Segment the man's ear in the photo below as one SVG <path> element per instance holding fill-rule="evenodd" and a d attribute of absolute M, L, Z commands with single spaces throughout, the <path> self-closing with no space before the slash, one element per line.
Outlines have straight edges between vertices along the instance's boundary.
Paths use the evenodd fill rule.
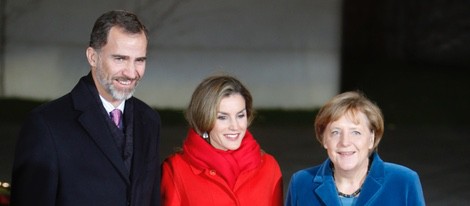
<path fill-rule="evenodd" d="M 89 63 L 92 67 L 96 67 L 98 59 L 98 54 L 95 49 L 91 48 L 93 47 L 88 47 L 86 50 L 86 56 Z"/>

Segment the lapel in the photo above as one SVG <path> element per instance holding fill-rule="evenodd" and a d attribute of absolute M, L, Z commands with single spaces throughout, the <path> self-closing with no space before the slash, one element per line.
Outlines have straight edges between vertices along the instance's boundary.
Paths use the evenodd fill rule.
<path fill-rule="evenodd" d="M 328 165 L 332 164 L 328 158 L 321 166 L 314 178 L 314 185 L 318 185 L 314 190 L 314 191 L 322 201 L 324 205 L 333 206 L 340 206 L 340 203 L 338 197 L 333 194 L 337 194 L 336 188 L 332 175 L 333 174 L 330 166 Z"/>
<path fill-rule="evenodd" d="M 93 83 L 91 75 L 89 72 L 88 76 L 82 77 L 71 93 L 75 108 L 76 109 L 82 112 L 78 119 L 79 123 L 83 126 L 98 147 L 113 165 L 127 183 L 130 184 L 129 173 L 126 169 L 124 163 L 113 139 L 111 132 L 110 132 L 106 122 L 106 113 L 104 110 L 98 97 L 98 93 Z"/>
<path fill-rule="evenodd" d="M 360 194 L 357 203 L 357 205 L 369 205 L 371 200 L 375 199 L 374 196 L 378 194 L 378 191 L 380 191 L 383 185 L 384 177 L 384 171 L 383 162 L 376 153 L 373 153 L 371 160 L 372 160 L 372 164 L 370 168 L 369 173 L 363 185 L 363 189 Z"/>
<path fill-rule="evenodd" d="M 373 153 L 372 158 L 372 164 L 368 176 L 367 176 L 358 199 L 356 205 L 367 205 L 371 204 L 371 200 L 375 199 L 374 197 L 382 187 L 384 179 L 384 171 L 383 162 L 376 153 Z M 328 165 L 332 164 L 328 158 L 321 166 L 314 178 L 314 185 L 319 185 L 316 187 L 314 187 L 315 192 L 326 205 L 335 205 L 339 206 L 340 204 L 339 200 L 337 196 L 332 194 L 337 194 L 336 188 L 333 180 L 331 167 Z"/>
<path fill-rule="evenodd" d="M 151 134 L 150 131 L 146 131 L 145 120 L 145 113 L 141 111 L 137 104 L 134 104 L 134 96 L 125 103 L 127 108 L 128 103 L 133 104 L 133 136 L 133 155 L 131 171 L 132 179 L 137 179 L 140 175 L 143 170 L 145 158 L 144 151 L 146 151 L 145 147 L 146 143 L 143 141 L 148 138 L 144 138 L 146 134 Z"/>

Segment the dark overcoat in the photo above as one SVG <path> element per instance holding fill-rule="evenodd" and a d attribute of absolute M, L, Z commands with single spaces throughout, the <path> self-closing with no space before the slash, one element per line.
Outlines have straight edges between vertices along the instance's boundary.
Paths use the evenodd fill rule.
<path fill-rule="evenodd" d="M 127 169 L 118 148 L 104 108 L 90 74 L 81 78 L 71 92 L 60 98 L 45 104 L 33 110 L 21 130 L 16 149 L 12 177 L 11 206 L 24 206 L 29 205 L 42 206 L 124 206 L 128 205 L 139 206 L 152 206 L 159 205 L 160 165 L 159 151 L 160 117 L 152 108 L 136 98 L 132 97 L 125 102 L 124 117 L 132 122 L 131 128 L 132 133 L 127 135 L 133 137 L 133 154 L 131 170 Z"/>

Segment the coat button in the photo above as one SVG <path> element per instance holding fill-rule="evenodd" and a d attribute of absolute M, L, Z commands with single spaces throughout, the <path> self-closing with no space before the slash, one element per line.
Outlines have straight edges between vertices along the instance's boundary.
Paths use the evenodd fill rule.
<path fill-rule="evenodd" d="M 210 175 L 215 176 L 216 175 L 216 171 L 214 170 L 210 170 L 209 173 Z"/>

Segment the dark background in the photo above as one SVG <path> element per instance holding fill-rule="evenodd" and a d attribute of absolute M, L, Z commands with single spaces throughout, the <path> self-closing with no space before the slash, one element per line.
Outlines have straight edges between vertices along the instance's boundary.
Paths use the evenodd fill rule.
<path fill-rule="evenodd" d="M 468 132 L 470 125 L 470 83 L 468 76 L 470 65 L 470 1 L 460 0 L 384 0 L 380 1 L 364 0 L 360 1 L 343 1 L 342 62 L 341 90 L 362 90 L 381 107 L 385 116 L 386 129 L 383 140 L 379 148 L 379 152 L 385 161 L 395 162 L 410 167 L 419 173 L 423 186 L 427 205 L 468 205 L 470 201 L 470 163 L 467 152 L 470 145 L 470 136 Z"/>
<path fill-rule="evenodd" d="M 470 67 L 470 1 L 460 0 L 419 0 L 384 0 L 380 1 L 368 0 L 360 1 L 343 1 L 342 70 L 341 90 L 362 90 L 382 107 L 389 123 L 398 124 L 457 125 L 469 125 L 469 112 L 467 108 L 470 103 L 470 82 L 466 76 Z"/>

